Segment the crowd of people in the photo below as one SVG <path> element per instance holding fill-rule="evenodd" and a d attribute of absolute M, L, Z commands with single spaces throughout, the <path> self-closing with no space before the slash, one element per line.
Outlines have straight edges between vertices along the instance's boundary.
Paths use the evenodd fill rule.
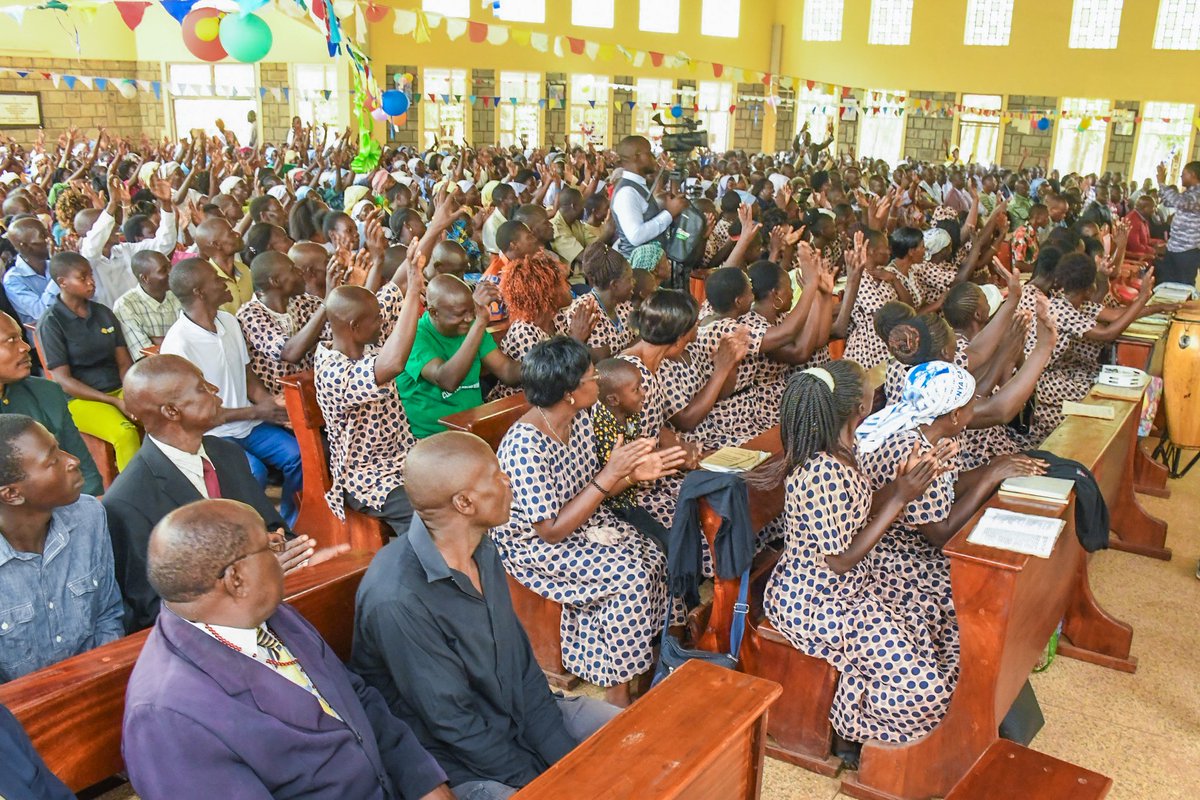
<path fill-rule="evenodd" d="M 1047 462 L 1029 454 L 1063 419 L 1062 401 L 1083 399 L 1099 370 L 1103 348 L 1137 318 L 1174 309 L 1151 299 L 1156 279 L 1194 285 L 1200 257 L 1200 161 L 1182 166 L 1181 186 L 1128 184 L 1122 174 L 1080 175 L 959 162 L 885 164 L 838 151 L 803 132 L 787 153 L 697 152 L 673 165 L 642 136 L 627 136 L 612 151 L 593 146 L 385 148 L 378 166 L 357 172 L 352 137 L 295 121 L 285 143 L 243 148 L 224 127 L 161 143 L 73 131 L 25 149 L 9 138 L 0 154 L 4 271 L 0 313 L 0 681 L 10 681 L 138 630 L 153 628 L 128 685 L 123 743 L 130 780 L 143 799 L 205 797 L 238 785 L 238 797 L 508 798 L 643 692 L 664 620 L 680 619 L 667 583 L 667 544 L 684 478 L 710 450 L 741 445 L 778 425 L 784 448 L 785 511 L 754 538 L 782 549 L 763 598 L 767 618 L 797 649 L 833 664 L 841 676 L 831 716 L 839 756 L 852 765 L 867 738 L 900 743 L 928 734 L 944 714 L 959 673 L 958 632 L 943 546 L 1009 476 L 1043 474 Z M 395 533 L 371 563 L 357 598 L 352 659 L 344 666 L 283 597 L 283 575 L 339 554 L 294 531 L 303 479 L 300 451 L 282 397 L 284 379 L 311 371 L 326 429 L 331 513 L 371 515 Z M 505 576 L 562 606 L 562 665 L 604 691 L 605 703 L 550 692 L 510 602 Z M 494 452 L 480 439 L 445 429 L 442 418 L 520 392 L 528 405 Z M 19 780 L 38 797 L 67 796 L 6 716 L 0 781 Z M 118 475 L 106 487 L 84 437 L 108 444 Z"/>

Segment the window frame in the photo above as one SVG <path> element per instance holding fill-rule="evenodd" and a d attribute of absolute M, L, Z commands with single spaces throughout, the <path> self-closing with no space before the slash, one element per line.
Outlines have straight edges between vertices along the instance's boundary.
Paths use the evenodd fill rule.
<path fill-rule="evenodd" d="M 964 26 L 963 42 L 965 46 L 976 47 L 1006 47 L 1010 45 L 1014 10 L 1014 0 L 967 0 L 966 15 Z M 971 34 L 980 32 L 978 27 L 973 28 L 973 16 L 979 18 L 978 22 L 986 29 L 995 21 L 990 19 L 992 15 L 1003 11 L 1001 4 L 1007 5 L 1007 17 L 1006 26 L 1001 40 L 987 41 L 985 36 L 981 36 L 979 41 L 971 41 Z"/>
<path fill-rule="evenodd" d="M 650 120 L 657 113 L 666 113 L 676 96 L 677 89 L 676 80 L 669 78 L 639 77 L 634 80 L 634 98 L 636 102 L 634 113 L 632 133 L 646 137 L 651 143 L 653 151 L 658 152 L 661 147 L 661 138 L 666 130 L 653 124 Z M 656 110 L 652 106 L 655 102 L 660 107 Z M 659 84 L 651 90 L 650 84 Z"/>
<path fill-rule="evenodd" d="M 453 90 L 457 72 L 461 72 L 464 86 L 463 99 L 458 105 L 462 110 L 462 137 L 471 142 L 472 126 L 472 113 L 468 98 L 471 86 L 471 72 L 470 68 L 446 67 L 421 67 L 419 75 L 421 94 L 426 97 L 432 93 L 436 95 L 448 94 L 454 96 L 458 92 L 433 92 L 430 88 L 430 72 L 446 73 L 449 87 Z M 450 104 L 426 101 L 417 104 L 419 108 L 418 132 L 419 142 L 426 150 L 431 147 L 425 136 L 433 131 L 429 124 L 431 110 L 438 114 L 438 123 L 440 129 L 442 109 Z M 440 135 L 432 147 L 436 148 L 441 144 Z M 435 76 L 440 79 L 442 75 Z M 460 141 L 453 144 L 459 145 Z"/>
<path fill-rule="evenodd" d="M 817 42 L 841 42 L 843 37 L 845 9 L 845 0 L 805 0 L 803 14 L 801 22 L 801 40 Z M 818 9 L 818 2 L 822 3 L 819 10 L 826 13 L 832 13 L 832 7 L 836 5 L 836 35 L 827 38 L 819 35 L 815 36 L 809 36 L 810 22 L 810 10 L 815 16 Z M 825 27 L 822 21 L 813 21 L 812 28 Z"/>
<path fill-rule="evenodd" d="M 1059 99 L 1058 107 L 1059 115 L 1055 123 L 1048 169 L 1057 171 L 1064 176 L 1073 172 L 1085 176 L 1093 170 L 1067 169 L 1059 164 L 1059 159 L 1063 133 L 1072 133 L 1071 129 L 1063 129 L 1063 123 L 1078 126 L 1077 115 L 1089 116 L 1093 118 L 1092 126 L 1098 121 L 1103 128 L 1103 142 L 1100 150 L 1101 160 L 1099 168 L 1093 171 L 1098 175 L 1103 175 L 1108 161 L 1108 154 L 1112 132 L 1112 124 L 1103 122 L 1099 117 L 1112 115 L 1114 101 L 1108 98 L 1092 98 L 1064 97 Z M 1090 107 L 1076 108 L 1073 100 L 1081 103 L 1107 103 L 1107 107 L 1095 106 L 1094 110 Z M 1063 111 L 1073 116 L 1063 116 Z M 1094 133 L 1089 126 L 1088 134 Z"/>
<path fill-rule="evenodd" d="M 671 34 L 678 35 L 680 30 L 681 4 L 680 0 L 640 0 L 638 11 L 638 31 L 649 33 Z M 670 8 L 673 4 L 675 10 L 673 27 L 647 27 L 646 10 Z"/>
<path fill-rule="evenodd" d="M 1068 48 L 1084 50 L 1115 50 L 1119 45 L 1124 10 L 1124 0 L 1073 0 L 1068 38 Z M 1096 29 L 1098 25 L 1084 21 L 1084 16 L 1089 11 L 1081 11 L 1083 5 L 1089 3 L 1096 4 L 1105 3 L 1118 5 L 1116 33 L 1109 44 L 1100 44 L 1095 41 L 1082 38 Z M 1081 43 L 1076 43 L 1078 30 Z M 1098 8 L 1093 13 L 1101 13 Z M 1105 9 L 1106 13 L 1112 9 Z"/>
<path fill-rule="evenodd" d="M 890 95 L 901 98 L 898 104 L 895 100 L 889 101 L 883 100 L 878 105 L 893 112 L 896 108 L 903 108 L 908 98 L 907 90 L 875 89 L 864 89 L 863 100 L 859 105 L 859 116 L 857 128 L 857 142 L 856 153 L 860 158 L 865 156 L 873 160 L 884 160 L 892 169 L 904 159 L 907 133 L 907 116 L 903 114 L 899 116 L 892 115 L 898 126 L 899 130 L 897 154 L 894 161 L 875 154 L 866 154 L 863 144 L 865 140 L 864 129 L 868 123 L 879 119 L 879 115 L 868 115 L 867 110 L 876 106 L 871 99 L 872 94 Z"/>
<path fill-rule="evenodd" d="M 1168 183 L 1177 183 L 1182 166 L 1191 160 L 1190 155 L 1196 142 L 1196 132 L 1194 122 L 1198 107 L 1195 103 L 1178 103 L 1166 101 L 1142 101 L 1139 112 L 1142 122 L 1137 124 L 1134 136 L 1134 143 L 1127 180 L 1136 180 L 1140 185 L 1145 177 L 1156 179 L 1155 172 L 1138 173 L 1139 160 L 1144 146 L 1143 135 L 1148 133 L 1147 126 L 1161 125 L 1162 114 L 1149 115 L 1147 111 L 1154 110 L 1151 105 L 1158 104 L 1169 107 L 1177 106 L 1187 110 L 1181 124 L 1187 131 L 1184 144 L 1179 152 L 1179 157 L 1168 165 Z M 1151 135 L 1165 136 L 1170 134 L 1149 131 Z"/>
<path fill-rule="evenodd" d="M 953 145 L 959 148 L 960 158 L 966 163 L 971 153 L 964 153 L 962 147 L 962 132 L 964 126 L 994 128 L 995 140 L 990 161 L 986 162 L 993 166 L 1000 163 L 1003 140 L 1003 128 L 1000 115 L 991 117 L 958 110 L 955 114 Z M 996 108 L 987 110 L 1003 111 L 1006 101 L 1005 96 L 997 94 L 959 93 L 957 103 L 958 107 L 984 107 L 976 104 L 974 98 L 996 98 Z M 982 163 L 977 150 L 974 154 L 977 162 Z"/>
<path fill-rule="evenodd" d="M 531 107 L 535 117 L 534 135 L 528 143 L 528 147 L 537 148 L 545 137 L 543 108 L 539 102 L 546 88 L 544 73 L 513 70 L 505 70 L 496 72 L 496 91 L 501 104 L 495 111 L 495 129 L 497 139 L 504 148 L 511 144 L 520 145 L 518 117 L 518 109 Z M 537 90 L 531 99 L 526 97 L 514 106 L 509 99 L 514 96 L 503 91 L 505 76 L 523 76 L 522 81 L 525 85 L 522 94 L 527 96 L 529 87 L 529 77 L 536 77 Z M 505 105 L 514 109 L 514 123 L 510 131 L 503 126 L 504 111 Z M 503 137 L 507 134 L 511 135 L 512 141 L 506 144 Z"/>
<path fill-rule="evenodd" d="M 421 10 L 426 13 L 435 13 L 447 17 L 469 19 L 470 17 L 471 0 L 422 0 L 422 6 Z M 453 6 L 454 8 L 447 10 L 445 6 Z M 464 13 L 460 13 L 459 9 L 461 9 Z"/>
<path fill-rule="evenodd" d="M 700 111 L 693 112 L 693 118 L 700 121 L 699 128 L 707 132 L 709 136 L 708 150 L 713 153 L 724 153 L 734 148 L 732 140 L 734 133 L 733 116 L 728 109 L 730 105 L 736 104 L 738 84 L 732 81 L 714 80 L 696 81 L 694 87 L 681 88 L 681 103 L 686 113 L 695 106 L 700 106 Z M 724 142 L 718 146 L 712 142 L 714 128 L 713 121 L 722 120 Z M 707 101 L 701 99 L 707 87 L 716 89 L 716 104 L 714 108 L 706 108 Z"/>
<path fill-rule="evenodd" d="M 616 13 L 615 0 L 572 0 L 571 9 L 571 25 L 578 27 L 612 30 L 615 26 Z M 606 8 L 608 24 L 602 25 L 581 21 L 575 16 L 578 9 L 594 10 L 598 8 Z"/>
<path fill-rule="evenodd" d="M 871 0 L 868 27 L 868 44 L 876 46 L 911 46 L 912 25 L 914 13 L 914 0 Z M 895 6 L 907 5 L 907 31 L 902 41 L 887 41 L 889 32 L 895 28 L 890 22 L 896 11 L 903 8 L 882 8 L 885 3 Z M 879 25 L 876 24 L 877 14 L 880 18 Z"/>
<path fill-rule="evenodd" d="M 598 138 L 593 134 L 597 147 L 608 147 L 612 136 L 612 102 L 611 98 L 612 84 L 611 76 L 593 73 L 570 73 L 567 77 L 567 140 L 572 146 L 577 145 L 585 147 L 591 139 L 585 139 L 583 133 L 575 126 L 573 118 L 577 109 L 581 112 L 583 117 L 603 115 L 603 130 Z M 588 98 L 576 98 L 576 79 L 589 78 L 593 79 L 593 92 L 594 108 L 590 103 Z"/>
<path fill-rule="evenodd" d="M 226 62 L 163 62 L 162 67 L 163 82 L 167 90 L 164 95 L 164 101 L 167 107 L 168 128 L 174 138 L 180 138 L 187 132 L 179 130 L 176 101 L 232 101 L 242 105 L 236 114 L 218 111 L 212 119 L 229 117 L 227 127 L 233 129 L 243 147 L 248 144 L 250 129 L 244 112 L 253 109 L 257 115 L 252 127 L 257 129 L 260 141 L 264 133 L 261 96 L 259 90 L 261 79 L 258 65 Z M 252 82 L 250 86 L 218 82 L 217 71 L 247 70 Z M 206 69 L 209 83 L 198 83 L 194 80 L 174 80 L 172 70 L 177 67 L 191 70 Z M 172 89 L 176 85 L 196 85 L 205 86 L 209 89 L 208 93 L 193 95 L 178 94 Z M 245 95 L 238 93 L 230 95 L 216 94 L 218 85 L 246 91 Z M 243 137 L 241 129 L 247 130 L 247 136 Z M 204 128 L 207 133 L 210 126 L 205 124 Z"/>
<path fill-rule="evenodd" d="M 717 38 L 738 38 L 740 34 L 740 24 L 742 8 L 741 0 L 701 0 L 700 29 L 701 35 Z M 732 23 L 731 29 L 726 13 L 733 8 Z M 718 19 L 709 19 L 710 14 Z M 714 30 L 708 30 L 710 23 Z"/>
<path fill-rule="evenodd" d="M 1155 23 L 1155 30 L 1152 42 L 1152 48 L 1158 50 L 1191 52 L 1200 50 L 1200 4 L 1193 0 L 1176 0 L 1181 4 L 1189 3 L 1193 5 L 1190 17 L 1186 6 L 1178 9 L 1167 7 L 1173 0 L 1160 0 Z M 1173 30 L 1173 25 L 1182 19 L 1191 19 L 1193 25 L 1196 29 L 1194 41 L 1178 47 L 1174 42 L 1168 45 L 1160 41 L 1161 37 Z"/>

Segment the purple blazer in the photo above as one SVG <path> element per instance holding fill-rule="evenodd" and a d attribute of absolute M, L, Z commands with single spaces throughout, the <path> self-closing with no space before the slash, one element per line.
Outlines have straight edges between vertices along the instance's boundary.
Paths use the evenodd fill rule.
<path fill-rule="evenodd" d="M 447 780 L 443 770 L 421 746 L 407 725 L 391 715 L 380 694 L 347 669 L 313 627 L 292 607 L 282 603 L 267 623 L 299 661 L 323 697 L 345 722 L 329 716 L 309 692 L 202 632 L 164 606 L 135 665 L 127 688 L 122 751 L 132 786 L 143 800 L 302 798 L 310 800 L 416 800 Z"/>

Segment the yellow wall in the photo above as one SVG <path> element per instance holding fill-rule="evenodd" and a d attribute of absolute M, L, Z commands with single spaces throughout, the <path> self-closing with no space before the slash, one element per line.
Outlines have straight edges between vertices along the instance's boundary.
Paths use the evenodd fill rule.
<path fill-rule="evenodd" d="M 775 16 L 785 27 L 781 72 L 809 79 L 857 87 L 960 92 L 1196 102 L 1200 92 L 1200 52 L 1154 50 L 1152 45 L 1159 0 L 1125 0 L 1117 48 L 1112 50 L 1076 50 L 1068 47 L 1072 0 L 1015 0 L 1010 47 L 964 46 L 966 0 L 915 0 L 910 46 L 873 46 L 867 44 L 871 0 L 845 0 L 841 42 L 802 42 L 803 0 L 777 0 Z"/>

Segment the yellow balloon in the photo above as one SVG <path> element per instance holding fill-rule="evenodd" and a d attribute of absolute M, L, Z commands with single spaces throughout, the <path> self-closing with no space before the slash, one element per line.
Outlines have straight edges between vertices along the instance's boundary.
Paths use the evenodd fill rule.
<path fill-rule="evenodd" d="M 219 20 L 215 17 L 208 17 L 197 22 L 194 29 L 196 38 L 202 41 L 209 42 L 215 40 L 219 34 Z"/>

